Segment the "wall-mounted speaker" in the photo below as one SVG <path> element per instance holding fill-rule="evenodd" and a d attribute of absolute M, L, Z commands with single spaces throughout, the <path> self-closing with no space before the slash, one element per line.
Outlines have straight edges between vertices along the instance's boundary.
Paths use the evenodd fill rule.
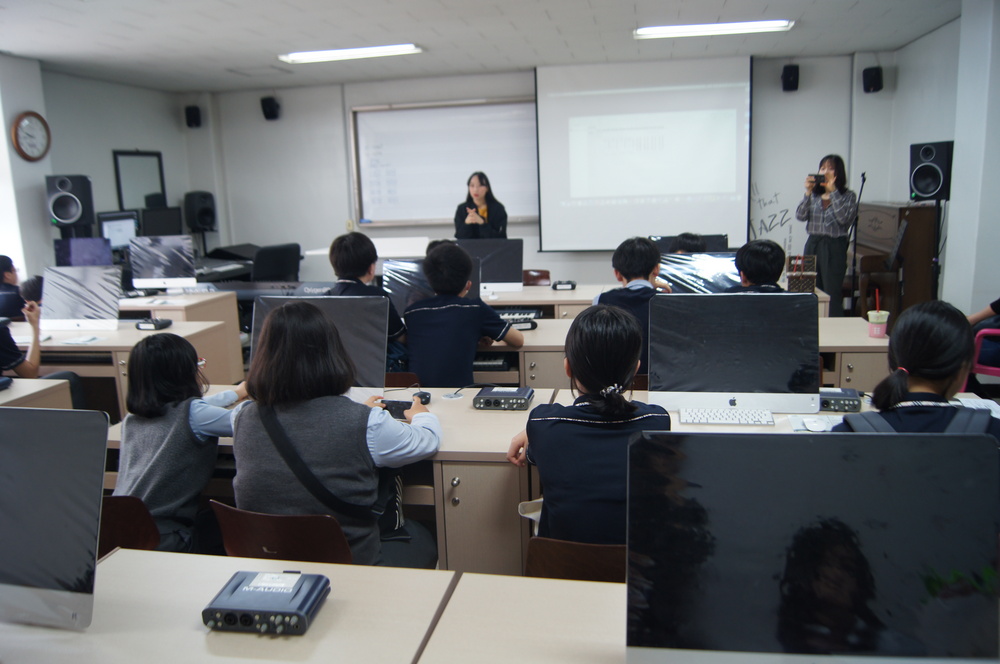
<path fill-rule="evenodd" d="M 865 68 L 862 72 L 863 91 L 866 93 L 880 92 L 883 88 L 883 71 L 881 67 L 872 67 L 870 68 Z"/>
<path fill-rule="evenodd" d="M 911 144 L 910 149 L 910 176 L 909 180 L 911 200 L 949 200 L 953 145 L 953 141 Z"/>
<path fill-rule="evenodd" d="M 185 116 L 186 126 L 190 128 L 197 128 L 201 126 L 201 115 L 200 108 L 196 105 L 190 105 L 185 107 Z"/>
<path fill-rule="evenodd" d="M 261 106 L 263 114 L 266 120 L 278 120 L 280 113 L 280 105 L 278 101 L 275 97 L 263 97 L 261 100 Z"/>
<path fill-rule="evenodd" d="M 795 91 L 798 89 L 799 83 L 799 65 L 790 64 L 783 67 L 781 76 L 782 90 L 786 92 Z"/>
<path fill-rule="evenodd" d="M 197 232 L 214 231 L 216 227 L 216 211 L 214 197 L 212 193 L 205 191 L 194 191 L 186 193 L 184 207 L 186 223 L 192 231 Z"/>
<path fill-rule="evenodd" d="M 94 224 L 95 217 L 91 183 L 89 176 L 81 175 L 54 175 L 46 177 L 46 192 L 47 208 L 52 224 L 61 227 L 88 227 Z"/>

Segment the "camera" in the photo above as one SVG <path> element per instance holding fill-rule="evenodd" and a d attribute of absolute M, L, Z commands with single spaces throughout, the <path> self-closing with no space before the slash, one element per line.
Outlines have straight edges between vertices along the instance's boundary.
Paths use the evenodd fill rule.
<path fill-rule="evenodd" d="M 814 173 L 816 174 L 812 174 L 808 175 L 814 179 L 814 184 L 813 193 L 816 195 L 821 195 L 826 192 L 825 184 L 826 180 L 825 174 Z"/>

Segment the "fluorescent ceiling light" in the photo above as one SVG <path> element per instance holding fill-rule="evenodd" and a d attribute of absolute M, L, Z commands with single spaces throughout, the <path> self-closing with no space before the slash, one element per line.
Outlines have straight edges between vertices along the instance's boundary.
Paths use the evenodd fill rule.
<path fill-rule="evenodd" d="M 723 35 L 787 31 L 794 25 L 794 21 L 786 20 L 769 20 L 732 23 L 722 23 L 691 25 L 656 26 L 639 28 L 634 31 L 634 39 L 674 38 L 683 37 Z"/>
<path fill-rule="evenodd" d="M 357 48 L 302 52 L 279 55 L 278 59 L 286 63 L 297 64 L 322 62 L 380 57 L 421 53 L 423 49 L 413 44 L 399 44 L 393 45 Z"/>

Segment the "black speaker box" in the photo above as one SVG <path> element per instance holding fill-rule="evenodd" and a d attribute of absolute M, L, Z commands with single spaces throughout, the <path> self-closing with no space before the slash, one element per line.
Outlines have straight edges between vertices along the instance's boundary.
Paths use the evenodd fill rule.
<path fill-rule="evenodd" d="M 195 105 L 190 105 L 185 107 L 185 114 L 186 126 L 190 128 L 199 128 L 201 125 L 201 115 L 200 108 Z"/>
<path fill-rule="evenodd" d="M 937 201 L 950 199 L 950 188 L 953 141 L 910 144 L 910 175 L 909 179 L 911 200 L 933 200 Z"/>
<path fill-rule="evenodd" d="M 261 99 L 261 106 L 263 114 L 266 120 L 278 120 L 280 113 L 280 105 L 278 101 L 275 97 L 265 97 Z"/>
<path fill-rule="evenodd" d="M 862 72 L 863 91 L 866 93 L 880 92 L 883 88 L 883 72 L 881 67 L 872 67 L 870 68 L 865 68 Z"/>
<path fill-rule="evenodd" d="M 46 177 L 46 192 L 47 208 L 52 224 L 62 227 L 88 227 L 93 226 L 95 219 L 95 214 L 90 176 L 80 175 L 54 175 Z"/>
<path fill-rule="evenodd" d="M 781 76 L 782 86 L 782 90 L 786 92 L 797 90 L 799 85 L 799 66 L 790 64 L 783 67 Z"/>
<path fill-rule="evenodd" d="M 205 191 L 194 191 L 186 193 L 184 207 L 186 223 L 192 231 L 197 232 L 214 231 L 216 227 L 216 211 L 214 197 L 212 193 Z"/>

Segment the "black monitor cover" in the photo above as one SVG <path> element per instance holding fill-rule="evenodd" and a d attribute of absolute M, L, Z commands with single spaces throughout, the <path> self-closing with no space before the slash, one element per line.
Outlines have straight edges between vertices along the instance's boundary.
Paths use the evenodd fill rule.
<path fill-rule="evenodd" d="M 427 298 L 434 297 L 435 293 L 428 283 L 423 271 L 423 258 L 413 259 L 387 259 L 383 262 L 382 273 L 382 287 L 388 294 L 399 314 L 403 315 L 407 307 L 416 302 Z M 480 267 L 479 260 L 473 256 L 473 267 L 470 279 L 472 284 L 466 297 L 472 299 L 480 297 Z"/>
<path fill-rule="evenodd" d="M 478 258 L 480 263 L 480 283 L 514 283 L 521 284 L 523 279 L 523 239 L 461 239 L 456 242 L 474 258 Z"/>
<path fill-rule="evenodd" d="M 179 235 L 183 233 L 183 221 L 181 207 L 149 207 L 142 211 L 142 219 L 141 223 L 142 235 L 146 236 Z"/>
<path fill-rule="evenodd" d="M 60 267 L 73 266 L 77 267 L 88 266 L 102 266 L 114 264 L 110 240 L 102 238 L 66 238 L 54 240 L 56 266 Z"/>
<path fill-rule="evenodd" d="M 193 241 L 190 235 L 169 235 L 165 236 L 137 237 L 130 241 L 130 260 L 134 279 L 179 279 L 195 277 L 195 267 Z"/>
<path fill-rule="evenodd" d="M 628 646 L 789 653 L 825 653 L 998 658 L 997 550 L 999 497 L 997 440 L 987 435 L 905 434 L 706 434 L 646 432 L 630 445 L 628 527 Z"/>
<path fill-rule="evenodd" d="M 724 292 L 731 287 L 741 285 L 740 275 L 735 265 L 735 253 L 724 253 L 671 254 L 662 254 L 660 261 L 660 278 L 668 282 L 673 293 L 719 293 Z"/>
<path fill-rule="evenodd" d="M 705 243 L 705 250 L 709 252 L 726 252 L 729 248 L 728 234 L 711 234 L 700 236 Z M 677 236 L 650 236 L 650 238 L 655 243 L 662 253 L 669 253 Z"/>

